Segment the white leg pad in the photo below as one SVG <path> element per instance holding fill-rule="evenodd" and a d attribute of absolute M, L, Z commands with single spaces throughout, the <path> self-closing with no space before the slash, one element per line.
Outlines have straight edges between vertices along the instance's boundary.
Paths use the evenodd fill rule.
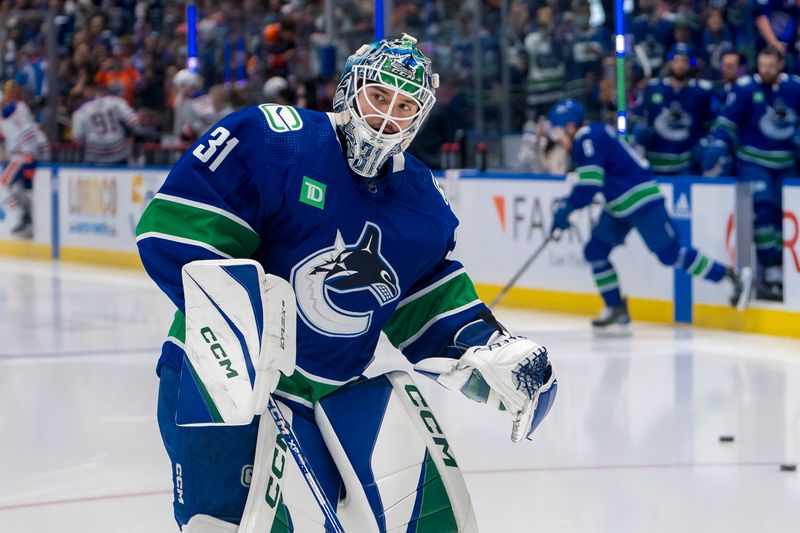
<path fill-rule="evenodd" d="M 406 531 L 410 522 L 417 522 L 417 529 L 447 533 L 477 532 L 477 525 L 467 488 L 453 452 L 437 421 L 413 380 L 407 373 L 396 371 L 348 386 L 321 399 L 315 408 L 315 418 L 327 446 L 342 476 L 347 493 L 346 499 L 338 504 L 337 514 L 345 530 L 362 533 Z"/>
<path fill-rule="evenodd" d="M 312 533 L 325 532 L 325 518 L 291 454 L 279 433 L 276 424 L 269 415 L 262 415 L 259 424 L 256 452 L 250 488 L 238 533 L 262 533 L 271 531 L 273 524 L 276 520 L 285 524 L 290 521 L 294 531 L 299 531 Z M 276 402 L 290 426 L 293 419 L 292 412 L 284 403 Z"/>
<path fill-rule="evenodd" d="M 237 525 L 206 515 L 194 515 L 182 529 L 183 533 L 236 533 L 238 529 Z"/>

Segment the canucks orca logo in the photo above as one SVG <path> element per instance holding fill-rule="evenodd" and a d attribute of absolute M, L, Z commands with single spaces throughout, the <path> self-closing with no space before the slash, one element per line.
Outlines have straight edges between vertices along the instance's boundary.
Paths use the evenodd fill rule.
<path fill-rule="evenodd" d="M 379 227 L 371 222 L 366 222 L 358 241 L 351 245 L 346 244 L 338 229 L 333 246 L 315 252 L 305 258 L 292 269 L 291 280 L 296 295 L 300 317 L 312 329 L 327 336 L 344 337 L 358 336 L 367 331 L 371 323 L 372 311 L 354 311 L 341 308 L 332 299 L 332 294 L 352 293 L 365 291 L 371 294 L 381 307 L 399 298 L 399 281 L 394 270 L 381 254 L 382 233 Z"/>
<path fill-rule="evenodd" d="M 789 107 L 787 107 L 782 99 L 779 98 L 775 100 L 774 107 L 767 106 L 765 114 L 761 118 L 759 122 L 759 128 L 766 137 L 776 140 L 785 140 L 790 138 L 794 134 L 797 123 L 797 115 L 795 111 Z"/>
<path fill-rule="evenodd" d="M 679 102 L 673 101 L 669 108 L 664 107 L 654 121 L 654 127 L 657 133 L 663 138 L 669 141 L 676 142 L 686 141 L 689 137 L 693 118 L 683 110 Z"/>

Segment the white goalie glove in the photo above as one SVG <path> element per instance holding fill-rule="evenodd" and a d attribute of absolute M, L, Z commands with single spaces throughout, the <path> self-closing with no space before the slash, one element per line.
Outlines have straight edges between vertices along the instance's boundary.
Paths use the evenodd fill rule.
<path fill-rule="evenodd" d="M 557 382 L 545 348 L 526 338 L 498 332 L 494 334 L 486 345 L 471 347 L 464 352 L 460 359 L 440 358 L 429 358 L 418 363 L 414 369 L 429 376 L 448 389 L 460 391 L 471 399 L 504 409 L 511 415 L 513 423 L 511 437 L 512 442 L 519 442 L 524 436 L 530 440 L 533 432 L 549 411 L 555 399 L 557 388 Z"/>

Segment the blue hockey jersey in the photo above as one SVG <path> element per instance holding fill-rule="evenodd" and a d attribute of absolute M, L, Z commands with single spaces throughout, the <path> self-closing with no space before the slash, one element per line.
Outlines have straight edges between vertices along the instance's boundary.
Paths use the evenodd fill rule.
<path fill-rule="evenodd" d="M 137 242 L 144 268 L 179 309 L 158 363 L 180 368 L 185 334 L 181 266 L 196 259 L 252 258 L 263 264 L 264 270 L 290 281 L 296 294 L 298 313 L 297 336 L 297 371 L 289 378 L 282 375 L 278 390 L 299 402 L 312 404 L 322 395 L 361 375 L 372 359 L 381 331 L 414 363 L 428 356 L 441 355 L 456 331 L 486 309 L 460 263 L 447 259 L 454 246 L 454 231 L 458 223 L 429 169 L 409 155 L 395 155 L 378 179 L 366 179 L 352 174 L 342 151 L 332 115 L 266 103 L 230 115 L 206 132 L 175 166 L 147 208 L 137 226 Z"/>
<path fill-rule="evenodd" d="M 800 78 L 784 74 L 780 74 L 778 83 L 770 87 L 763 83 L 760 76 L 756 74 L 739 79 L 730 93 L 723 109 L 712 130 L 713 136 L 736 148 L 736 154 L 739 159 L 773 169 L 783 169 L 792 168 L 795 163 L 793 138 L 799 126 L 798 115 L 800 108 Z"/>
<path fill-rule="evenodd" d="M 669 78 L 650 79 L 638 101 L 634 113 L 649 133 L 643 141 L 646 157 L 656 172 L 675 173 L 691 167 L 691 151 L 708 130 L 716 109 L 716 100 L 712 85 L 704 80 L 690 80 L 686 86 L 677 89 L 672 86 Z"/>
<path fill-rule="evenodd" d="M 754 17 L 766 16 L 769 21 L 770 26 L 777 39 L 781 42 L 787 44 L 787 52 L 792 53 L 796 41 L 800 39 L 800 35 L 798 35 L 798 28 L 800 25 L 800 4 L 795 0 L 755 0 L 753 3 L 753 13 Z M 759 49 L 766 44 L 759 31 L 757 34 L 758 39 Z"/>
<path fill-rule="evenodd" d="M 595 122 L 578 130 L 573 141 L 572 155 L 574 170 L 578 176 L 578 181 L 573 188 L 567 200 L 572 209 L 579 209 L 589 204 L 598 192 L 602 192 L 606 202 L 606 210 L 613 216 L 622 218 L 632 214 L 663 199 L 647 162 L 638 155 L 611 127 L 599 122 Z"/>

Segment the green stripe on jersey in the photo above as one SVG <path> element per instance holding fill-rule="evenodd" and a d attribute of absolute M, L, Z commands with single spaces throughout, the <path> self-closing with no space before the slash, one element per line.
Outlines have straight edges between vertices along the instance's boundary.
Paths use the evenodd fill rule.
<path fill-rule="evenodd" d="M 695 276 L 700 276 L 704 274 L 706 269 L 710 264 L 711 262 L 708 257 L 700 253 L 691 268 L 689 273 Z"/>
<path fill-rule="evenodd" d="M 718 116 L 714 124 L 714 125 L 722 128 L 726 130 L 735 138 L 737 134 L 738 127 L 736 123 L 727 118 L 723 116 Z"/>
<path fill-rule="evenodd" d="M 438 316 L 478 300 L 477 294 L 471 281 L 466 273 L 461 272 L 439 285 L 425 293 L 425 288 L 421 292 L 411 296 L 409 300 L 401 303 L 383 330 L 392 344 L 397 347 L 412 338 L 434 319 Z"/>
<path fill-rule="evenodd" d="M 210 205 L 207 209 L 199 206 L 203 204 L 188 205 L 157 196 L 150 202 L 136 228 L 137 235 L 153 232 L 204 243 L 233 257 L 249 257 L 257 248 L 260 243 L 260 236 L 250 228 L 214 210 Z"/>
<path fill-rule="evenodd" d="M 292 396 L 308 401 L 313 407 L 321 397 L 338 389 L 345 384 L 333 384 L 325 383 L 306 377 L 298 371 L 296 371 L 289 376 L 282 374 L 280 376 L 277 390 Z"/>
<path fill-rule="evenodd" d="M 601 186 L 604 184 L 605 171 L 602 167 L 595 165 L 588 165 L 586 166 L 579 167 L 574 171 L 578 174 L 579 180 L 579 184 L 583 185 L 584 184 L 588 185 L 591 184 Z"/>
<path fill-rule="evenodd" d="M 648 181 L 631 188 L 615 200 L 608 202 L 608 207 L 612 215 L 617 216 L 625 216 L 635 211 L 643 205 L 656 197 L 660 197 L 661 194 L 657 184 L 653 181 Z"/>
<path fill-rule="evenodd" d="M 179 310 L 175 312 L 173 321 L 168 333 L 168 337 L 172 337 L 178 340 L 182 343 L 185 343 L 185 336 L 186 332 L 185 317 L 183 313 Z"/>
<path fill-rule="evenodd" d="M 667 172 L 681 170 L 688 167 L 691 162 L 691 156 L 690 152 L 686 152 L 679 154 L 672 154 L 652 152 L 648 152 L 646 156 L 654 170 Z"/>
<path fill-rule="evenodd" d="M 419 513 L 416 526 L 416 533 L 458 533 L 458 527 L 449 497 L 440 474 L 428 450 L 425 451 L 424 478 L 421 489 L 422 495 Z"/>
<path fill-rule="evenodd" d="M 787 151 L 772 151 L 762 150 L 749 146 L 742 145 L 737 148 L 737 157 L 741 160 L 761 165 L 768 168 L 781 169 L 792 167 L 794 164 L 794 153 Z"/>
<path fill-rule="evenodd" d="M 603 273 L 599 276 L 595 276 L 595 282 L 598 288 L 602 288 L 613 283 L 618 283 L 618 278 L 616 272 L 612 271 L 610 272 Z"/>

